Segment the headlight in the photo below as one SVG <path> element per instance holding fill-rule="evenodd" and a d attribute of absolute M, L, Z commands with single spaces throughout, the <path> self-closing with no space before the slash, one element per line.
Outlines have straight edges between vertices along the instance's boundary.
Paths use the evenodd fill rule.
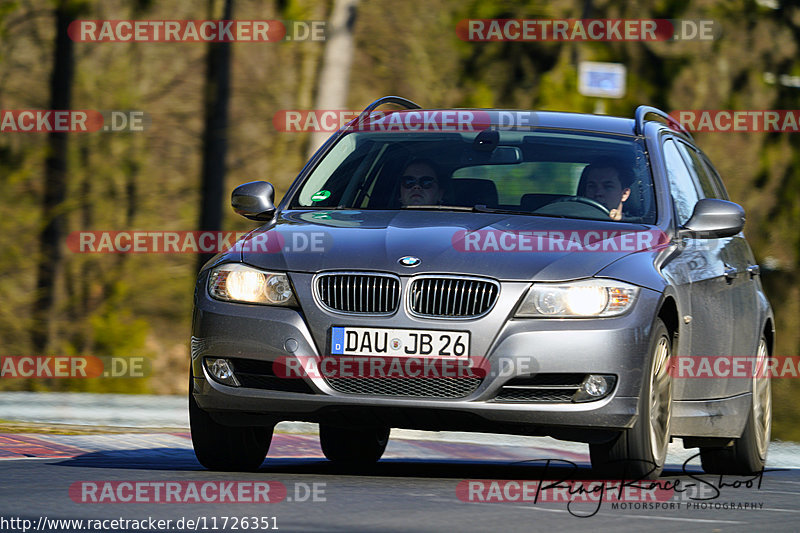
<path fill-rule="evenodd" d="M 213 269 L 209 278 L 209 292 L 212 297 L 221 300 L 269 305 L 292 306 L 297 306 L 297 302 L 287 275 L 283 273 L 268 272 L 259 270 L 243 264 L 230 263 L 221 265 Z"/>
<path fill-rule="evenodd" d="M 515 316 L 522 317 L 607 317 L 623 314 L 632 306 L 638 294 L 639 287 L 613 280 L 591 279 L 573 282 L 557 283 L 536 283 L 532 285 L 518 309 Z"/>

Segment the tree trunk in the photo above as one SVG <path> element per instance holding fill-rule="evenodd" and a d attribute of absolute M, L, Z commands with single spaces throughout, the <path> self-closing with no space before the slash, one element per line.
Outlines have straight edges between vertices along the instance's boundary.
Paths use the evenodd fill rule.
<path fill-rule="evenodd" d="M 52 345 L 55 330 L 53 318 L 56 295 L 57 283 L 63 271 L 63 243 L 67 230 L 67 218 L 63 208 L 67 187 L 67 146 L 69 133 L 53 131 L 48 134 L 48 154 L 45 165 L 45 183 L 43 201 L 43 220 L 45 224 L 40 235 L 40 254 L 38 267 L 31 336 L 34 353 L 41 354 Z M 74 73 L 74 51 L 73 42 L 68 35 L 68 26 L 74 19 L 74 13 L 70 8 L 68 0 L 61 0 L 56 9 L 56 39 L 54 51 L 54 65 L 50 82 L 50 110 L 66 110 L 71 108 L 71 95 Z"/>
<path fill-rule="evenodd" d="M 223 217 L 222 213 L 223 205 L 227 203 L 224 192 L 225 162 L 227 147 L 228 108 L 230 89 L 230 42 L 216 42 L 209 44 L 206 75 L 204 101 L 205 123 L 203 137 L 203 147 L 201 205 L 199 224 L 199 230 L 220 231 Z M 233 0 L 225 0 L 223 20 L 232 20 Z M 210 258 L 214 254 L 198 254 L 198 270 Z M 211 10 L 214 14 L 214 0 L 210 0 Z"/>
<path fill-rule="evenodd" d="M 353 29 L 357 13 L 358 0 L 335 0 L 330 23 L 327 29 L 327 38 L 321 73 L 319 77 L 315 109 L 319 110 L 344 109 L 347 104 L 347 99 L 350 73 L 354 51 Z M 330 132 L 313 132 L 311 138 L 307 157 L 311 157 L 330 135 Z"/>

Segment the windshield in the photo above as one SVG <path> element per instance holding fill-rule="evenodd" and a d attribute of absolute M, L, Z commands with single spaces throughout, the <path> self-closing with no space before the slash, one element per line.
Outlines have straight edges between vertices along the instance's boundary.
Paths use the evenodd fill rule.
<path fill-rule="evenodd" d="M 632 222 L 654 224 L 656 215 L 652 181 L 641 140 L 626 136 L 556 130 L 521 131 L 488 129 L 479 132 L 351 132 L 342 137 L 308 177 L 290 202 L 290 208 L 359 209 L 379 210 L 412 209 L 466 210 Z"/>

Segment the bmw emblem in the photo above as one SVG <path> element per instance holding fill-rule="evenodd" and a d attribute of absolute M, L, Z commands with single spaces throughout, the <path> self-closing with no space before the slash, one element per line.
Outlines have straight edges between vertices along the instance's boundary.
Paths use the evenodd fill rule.
<path fill-rule="evenodd" d="M 398 262 L 402 265 L 408 267 L 413 267 L 417 266 L 422 262 L 419 258 L 412 256 L 407 256 L 400 258 Z"/>

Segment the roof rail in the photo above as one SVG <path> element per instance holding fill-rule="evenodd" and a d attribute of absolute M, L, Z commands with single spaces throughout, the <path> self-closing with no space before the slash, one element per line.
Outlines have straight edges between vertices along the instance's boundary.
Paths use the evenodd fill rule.
<path fill-rule="evenodd" d="M 385 96 L 376 100 L 367 106 L 356 119 L 355 124 L 360 124 L 363 119 L 367 118 L 372 111 L 385 104 L 396 104 L 404 107 L 407 109 L 421 109 L 421 106 L 407 99 L 396 96 Z"/>
<path fill-rule="evenodd" d="M 667 124 L 671 129 L 676 130 L 686 135 L 689 139 L 694 140 L 690 132 L 681 124 L 676 119 L 660 109 L 650 106 L 641 105 L 636 108 L 635 115 L 635 133 L 638 135 L 643 135 L 645 119 L 647 115 L 654 114 L 665 120 Z"/>

